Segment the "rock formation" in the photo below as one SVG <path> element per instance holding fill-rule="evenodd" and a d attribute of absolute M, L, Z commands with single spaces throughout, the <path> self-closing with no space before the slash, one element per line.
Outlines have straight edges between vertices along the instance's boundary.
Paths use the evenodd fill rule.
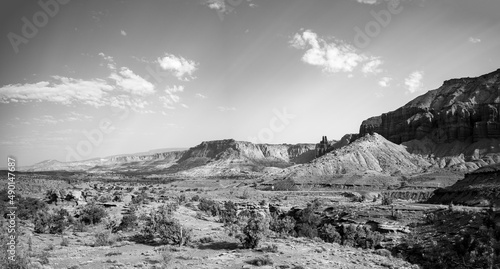
<path fill-rule="evenodd" d="M 452 204 L 478 205 L 487 206 L 491 205 L 500 206 L 500 186 L 499 182 L 500 176 L 500 164 L 492 164 L 494 165 L 485 166 L 465 175 L 464 179 L 458 181 L 452 186 L 434 191 L 434 195 L 427 201 L 431 203 Z"/>
<path fill-rule="evenodd" d="M 61 162 L 54 160 L 45 161 L 23 169 L 25 171 L 50 171 L 61 170 L 72 171 L 105 172 L 109 171 L 122 172 L 134 171 L 145 172 L 156 172 L 173 173 L 182 172 L 184 176 L 194 175 L 201 176 L 230 175 L 238 174 L 242 172 L 262 171 L 266 167 L 284 168 L 299 163 L 305 163 L 311 161 L 315 155 L 314 144 L 298 144 L 294 145 L 284 144 L 256 144 L 228 139 L 227 140 L 207 141 L 184 151 L 172 151 L 159 153 L 115 156 L 72 162 Z M 195 168 L 201 168 L 196 171 L 186 171 Z"/>
<path fill-rule="evenodd" d="M 329 148 L 329 144 L 328 141 L 327 136 L 323 136 L 321 141 L 317 144 L 316 145 L 315 149 L 316 153 L 316 158 L 320 157 L 327 153 Z"/>
<path fill-rule="evenodd" d="M 391 174 L 405 174 L 421 172 L 427 167 L 432 165 L 424 158 L 408 153 L 404 146 L 395 144 L 387 140 L 383 136 L 376 134 L 371 135 L 366 135 L 345 146 L 335 149 L 321 157 L 315 159 L 309 163 L 295 166 L 289 168 L 284 171 L 285 177 L 297 181 L 301 181 L 307 178 L 315 179 L 324 179 L 331 183 L 335 181 L 341 181 L 343 184 L 350 183 L 345 180 L 354 182 L 358 176 L 366 183 L 363 179 L 365 176 L 373 180 L 379 176 L 391 176 Z"/>
<path fill-rule="evenodd" d="M 451 79 L 447 81 L 439 88 L 428 92 L 416 98 L 397 110 L 364 120 L 360 127 L 360 135 L 378 133 L 393 142 L 399 144 L 410 140 L 428 138 L 437 143 L 447 143 L 457 141 L 475 142 L 484 139 L 500 139 L 500 120 L 499 116 L 500 104 L 500 69 L 491 73 L 474 78 Z"/>

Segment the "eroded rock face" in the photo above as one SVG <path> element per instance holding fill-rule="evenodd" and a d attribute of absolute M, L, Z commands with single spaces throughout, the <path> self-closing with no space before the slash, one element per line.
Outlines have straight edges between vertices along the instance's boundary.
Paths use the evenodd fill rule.
<path fill-rule="evenodd" d="M 465 175 L 464 179 L 458 181 L 452 186 L 434 191 L 434 195 L 427 201 L 431 203 L 450 204 L 450 203 L 457 204 L 461 204 L 475 206 L 479 205 L 482 206 L 487 206 L 491 204 L 498 206 L 500 205 L 500 186 L 498 181 L 500 178 L 500 164 L 494 164 L 479 168 L 473 172 Z"/>
<path fill-rule="evenodd" d="M 333 182 L 332 176 L 346 176 L 349 180 L 353 179 L 352 175 L 357 174 L 364 175 L 368 170 L 372 174 L 366 174 L 366 177 L 374 177 L 382 175 L 390 175 L 396 173 L 410 174 L 420 172 L 432 165 L 427 160 L 419 156 L 408 153 L 404 146 L 395 144 L 387 140 L 378 134 L 366 135 L 345 146 L 334 150 L 327 154 L 308 163 L 287 168 L 284 172 L 287 178 L 299 181 L 306 178 L 328 178 L 328 182 Z"/>
<path fill-rule="evenodd" d="M 438 89 L 430 91 L 416 98 L 404 106 L 394 111 L 385 113 L 380 116 L 370 118 L 362 122 L 360 129 L 360 135 L 377 132 L 394 143 L 400 143 L 416 139 L 429 138 L 436 143 L 448 143 L 456 140 L 474 142 L 484 139 L 500 139 L 500 68 L 494 72 L 475 78 L 465 78 L 448 80 Z"/>

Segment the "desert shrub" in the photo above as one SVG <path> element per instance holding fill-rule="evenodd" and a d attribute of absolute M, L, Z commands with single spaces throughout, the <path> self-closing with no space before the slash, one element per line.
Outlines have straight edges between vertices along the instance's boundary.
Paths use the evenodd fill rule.
<path fill-rule="evenodd" d="M 47 209 L 47 204 L 41 200 L 39 199 L 28 197 L 25 198 L 20 196 L 19 201 L 17 206 L 18 208 L 16 213 L 18 218 L 26 220 L 31 219 L 32 219 L 36 212 Z"/>
<path fill-rule="evenodd" d="M 319 230 L 319 237 L 324 241 L 330 243 L 341 243 L 341 237 L 340 233 L 338 233 L 337 229 L 334 225 L 328 224 L 324 224 Z"/>
<path fill-rule="evenodd" d="M 272 259 L 268 256 L 260 256 L 262 257 L 257 257 L 252 259 L 252 260 L 247 261 L 247 263 L 252 265 L 257 266 L 273 265 L 273 263 Z"/>
<path fill-rule="evenodd" d="M 214 241 L 212 237 L 206 236 L 207 237 L 200 238 L 199 241 L 201 244 L 212 243 Z"/>
<path fill-rule="evenodd" d="M 134 213 L 136 212 L 131 212 L 130 214 L 124 215 L 121 221 L 119 227 L 118 225 L 118 230 L 128 231 L 134 229 L 137 225 L 138 219 L 136 214 Z"/>
<path fill-rule="evenodd" d="M 45 194 L 45 198 L 48 204 L 50 204 L 55 203 L 57 206 L 58 197 L 59 199 L 60 194 L 57 190 L 53 189 L 49 189 L 51 190 L 47 190 Z"/>
<path fill-rule="evenodd" d="M 88 231 L 88 227 L 85 225 L 86 224 L 80 221 L 77 221 L 73 226 L 73 232 L 86 232 Z"/>
<path fill-rule="evenodd" d="M 159 238 L 160 242 L 166 244 L 173 244 L 181 246 L 186 244 L 191 241 L 192 234 L 191 230 L 182 226 L 179 221 L 173 218 L 171 209 L 167 206 L 164 205 L 150 211 L 147 217 L 146 223 L 142 231 L 143 237 L 150 240 L 154 240 L 155 238 Z"/>
<path fill-rule="evenodd" d="M 293 235 L 295 234 L 295 230 L 294 230 L 296 223 L 295 219 L 289 216 L 287 216 L 281 217 L 276 214 L 271 214 L 270 226 L 270 230 L 276 233 L 280 236 Z"/>
<path fill-rule="evenodd" d="M 115 233 L 119 230 L 119 226 L 121 222 L 116 216 L 111 216 L 109 215 L 104 218 L 103 218 L 102 222 L 104 225 L 105 229 L 109 230 L 113 233 Z"/>
<path fill-rule="evenodd" d="M 297 223 L 295 228 L 298 236 L 312 238 L 318 237 L 318 227 L 321 222 L 320 216 L 315 213 L 319 208 L 320 204 L 319 200 L 315 200 L 307 205 L 307 207 L 299 212 Z"/>
<path fill-rule="evenodd" d="M 102 246 L 107 246 L 112 245 L 115 241 L 111 236 L 111 231 L 109 230 L 102 230 L 104 231 L 99 231 L 93 234 L 95 239 L 93 246 L 95 247 Z"/>
<path fill-rule="evenodd" d="M 133 204 L 138 205 L 147 203 L 149 197 L 145 191 L 141 191 L 143 192 L 137 193 L 132 197 L 131 202 Z"/>
<path fill-rule="evenodd" d="M 46 233 L 48 229 L 50 219 L 50 215 L 47 211 L 43 210 L 44 211 L 40 211 L 35 214 L 34 223 L 34 232 L 37 233 Z"/>
<path fill-rule="evenodd" d="M 381 240 L 382 242 L 383 236 L 379 232 L 373 231 L 367 226 L 360 225 L 356 225 L 350 224 L 352 225 L 345 225 L 341 226 L 340 232 L 341 238 L 341 244 L 348 246 L 366 248 L 364 249 L 374 248 L 380 245 Z"/>
<path fill-rule="evenodd" d="M 397 210 L 392 210 L 391 215 L 394 220 L 399 220 L 403 218 L 403 213 L 401 211 Z"/>
<path fill-rule="evenodd" d="M 185 202 L 186 202 L 187 198 L 186 200 L 186 196 L 185 194 L 181 194 L 177 199 L 179 204 L 181 204 Z"/>
<path fill-rule="evenodd" d="M 113 256 L 118 256 L 124 254 L 121 252 L 116 251 L 114 252 L 109 252 L 104 255 L 104 256 L 108 257 Z"/>
<path fill-rule="evenodd" d="M 97 199 L 97 201 L 103 203 L 107 203 L 112 201 L 112 196 L 108 194 L 102 194 L 104 195 L 100 195 Z"/>
<path fill-rule="evenodd" d="M 366 197 L 363 195 L 361 195 L 359 196 L 356 195 L 351 198 L 351 202 L 364 202 Z"/>
<path fill-rule="evenodd" d="M 200 199 L 199 195 L 195 195 L 191 198 L 192 199 L 190 200 L 195 202 L 200 200 Z"/>
<path fill-rule="evenodd" d="M 237 236 L 242 243 L 244 248 L 255 248 L 259 245 L 260 241 L 264 238 L 269 228 L 269 223 L 262 215 L 257 212 L 251 212 L 251 215 L 246 222 L 241 225 L 241 232 Z"/>
<path fill-rule="evenodd" d="M 232 224 L 237 222 L 238 221 L 237 216 L 237 207 L 235 203 L 231 201 L 225 201 L 224 204 L 224 211 L 223 209 L 220 213 L 220 222 L 221 222 L 225 224 Z"/>
<path fill-rule="evenodd" d="M 106 211 L 103 206 L 98 205 L 94 203 L 89 203 L 82 208 L 80 214 L 80 221 L 86 224 L 92 224 L 92 225 L 102 222 L 100 221 L 108 215 Z"/>
<path fill-rule="evenodd" d="M 382 199 L 381 204 L 384 205 L 392 205 L 393 201 L 393 199 L 387 194 L 383 196 Z"/>
<path fill-rule="evenodd" d="M 47 204 L 43 201 L 39 199 L 28 197 L 23 197 L 16 193 L 15 201 L 17 208 L 16 213 L 16 217 L 23 220 L 32 220 L 38 211 L 47 210 Z M 7 189 L 2 189 L 0 192 L 0 215 L 5 217 L 9 213 L 7 207 L 10 201 L 9 195 Z"/>
<path fill-rule="evenodd" d="M 413 233 L 407 236 L 400 245 L 396 246 L 394 250 L 400 253 L 409 262 L 418 264 L 424 268 L 437 268 L 441 269 L 456 268 L 497 268 L 500 263 L 500 229 L 494 222 L 495 214 L 474 214 L 463 212 L 456 212 L 442 211 L 435 213 L 437 219 L 458 219 L 463 217 L 474 218 L 482 218 L 484 224 L 478 229 L 465 226 L 452 236 L 450 234 L 433 239 L 426 238 L 421 234 L 417 233 Z M 439 221 L 428 224 L 432 229 L 438 229 L 449 225 Z M 447 217 L 450 214 L 454 215 Z"/>
<path fill-rule="evenodd" d="M 205 198 L 201 198 L 199 202 L 198 207 L 201 211 L 203 211 L 212 216 L 216 216 L 220 215 L 221 210 L 220 206 L 216 201 L 209 199 Z"/>
<path fill-rule="evenodd" d="M 73 217 L 65 209 L 61 209 L 51 214 L 45 210 L 40 211 L 36 213 L 33 221 L 34 225 L 34 232 L 37 233 L 61 234 L 68 226 L 74 222 Z"/>
<path fill-rule="evenodd" d="M 168 214 L 172 214 L 179 209 L 179 204 L 175 202 L 171 203 L 166 203 L 164 206 L 168 212 Z"/>
<path fill-rule="evenodd" d="M 266 252 L 277 253 L 279 251 L 278 248 L 279 247 L 275 244 L 271 244 L 273 245 L 268 245 L 260 249 L 264 252 Z"/>
<path fill-rule="evenodd" d="M 49 233 L 54 234 L 61 234 L 68 226 L 74 222 L 74 217 L 69 214 L 67 210 L 63 209 L 60 209 L 50 216 L 49 231 Z"/>

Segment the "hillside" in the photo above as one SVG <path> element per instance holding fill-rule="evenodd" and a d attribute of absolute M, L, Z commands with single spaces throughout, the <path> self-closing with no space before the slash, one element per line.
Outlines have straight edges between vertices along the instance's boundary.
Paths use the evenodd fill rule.
<path fill-rule="evenodd" d="M 465 175 L 463 179 L 458 181 L 453 185 L 443 189 L 439 189 L 435 191 L 429 202 L 433 203 L 450 204 L 480 205 L 487 206 L 491 203 L 497 206 L 500 205 L 500 186 L 499 182 L 500 176 L 500 164 L 494 164 L 479 168 L 475 171 Z"/>
<path fill-rule="evenodd" d="M 381 184 L 384 182 L 367 182 L 377 178 L 389 178 L 393 175 L 411 174 L 423 172 L 432 165 L 429 161 L 419 156 L 408 153 L 404 146 L 393 143 L 389 141 L 379 134 L 368 134 L 347 145 L 333 150 L 325 155 L 306 164 L 298 165 L 283 170 L 284 178 L 292 179 L 296 182 L 300 182 L 308 179 L 321 179 L 326 180 L 330 183 L 361 184 Z"/>
<path fill-rule="evenodd" d="M 107 172 L 111 171 L 122 172 L 155 172 L 172 173 L 183 172 L 182 176 L 198 175 L 208 176 L 225 174 L 231 175 L 250 172 L 261 171 L 267 167 L 274 167 L 281 168 L 290 166 L 294 164 L 308 162 L 314 158 L 314 144 L 307 144 L 289 145 L 253 144 L 249 142 L 242 142 L 229 139 L 230 140 L 208 141 L 184 151 L 170 151 L 161 153 L 112 156 L 110 157 L 71 162 L 62 162 L 55 160 L 50 160 L 38 163 L 32 166 L 22 168 L 23 171 L 54 171 L 58 170 L 96 172 Z M 200 168 L 206 166 L 205 170 Z M 197 168 L 197 170 L 189 171 Z"/>

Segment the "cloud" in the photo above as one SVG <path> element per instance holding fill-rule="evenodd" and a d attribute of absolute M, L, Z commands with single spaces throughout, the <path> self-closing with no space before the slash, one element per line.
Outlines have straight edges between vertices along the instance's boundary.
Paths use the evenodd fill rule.
<path fill-rule="evenodd" d="M 361 63 L 366 62 L 366 70 L 367 72 L 380 70 L 377 68 L 383 63 L 378 57 L 370 57 L 356 52 L 356 48 L 339 40 L 335 40 L 331 43 L 327 43 L 326 41 L 310 30 L 306 30 L 301 34 L 297 32 L 289 42 L 291 46 L 297 49 L 306 50 L 302 57 L 302 61 L 311 65 L 321 67 L 323 71 L 328 73 L 345 72 L 351 72 Z"/>
<path fill-rule="evenodd" d="M 377 4 L 380 2 L 377 0 L 355 0 L 359 3 L 370 4 L 370 5 Z"/>
<path fill-rule="evenodd" d="M 225 0 L 208 0 L 206 3 L 206 5 L 210 8 L 218 11 L 225 12 L 226 10 Z"/>
<path fill-rule="evenodd" d="M 228 107 L 218 106 L 217 109 L 222 112 L 230 111 L 234 111 L 237 109 L 234 107 Z"/>
<path fill-rule="evenodd" d="M 100 52 L 98 55 L 102 57 L 107 63 L 107 67 L 111 70 L 116 70 L 116 64 L 112 56 L 105 55 L 104 53 Z"/>
<path fill-rule="evenodd" d="M 414 71 L 414 72 L 410 74 L 408 78 L 405 79 L 405 85 L 407 86 L 408 90 L 410 93 L 414 93 L 418 91 L 422 90 L 423 84 L 422 82 L 424 73 L 423 71 Z"/>
<path fill-rule="evenodd" d="M 388 87 L 390 85 L 390 81 L 393 79 L 389 77 L 382 77 L 378 83 L 379 86 L 384 87 Z"/>
<path fill-rule="evenodd" d="M 476 44 L 474 43 L 480 43 L 481 41 L 481 39 L 472 37 L 470 37 L 469 40 L 469 42 Z"/>
<path fill-rule="evenodd" d="M 170 54 L 166 54 L 163 58 L 158 58 L 158 62 L 162 69 L 172 72 L 174 76 L 181 80 L 186 81 L 193 78 L 193 74 L 197 69 L 197 63 L 191 60 L 188 60 L 180 56 L 178 57 L 174 55 Z"/>
<path fill-rule="evenodd" d="M 127 33 L 123 30 L 121 30 L 121 35 L 123 36 L 127 36 Z"/>
<path fill-rule="evenodd" d="M 6 103 L 17 102 L 21 103 L 34 102 L 48 102 L 57 103 L 65 105 L 70 105 L 79 103 L 97 107 L 106 106 L 106 94 L 113 90 L 113 86 L 109 85 L 106 81 L 99 79 L 88 80 L 76 79 L 58 76 L 54 76 L 52 81 L 43 81 L 35 83 L 17 84 L 6 85 L 0 88 L 0 103 Z"/>
<path fill-rule="evenodd" d="M 383 61 L 378 58 L 374 57 L 372 57 L 368 62 L 364 64 L 361 71 L 366 74 L 376 74 L 382 72 L 382 69 L 378 68 L 383 64 Z"/>
<path fill-rule="evenodd" d="M 142 96 L 149 95 L 155 93 L 155 89 L 154 85 L 143 78 L 137 75 L 132 71 L 126 67 L 122 67 L 118 73 L 112 73 L 109 78 L 115 81 L 117 85 L 121 87 L 124 90 L 130 93 L 135 95 Z"/>
<path fill-rule="evenodd" d="M 195 97 L 200 99 L 204 99 L 208 98 L 208 97 L 200 93 L 197 93 L 195 96 Z"/>
<path fill-rule="evenodd" d="M 179 103 L 180 99 L 181 99 L 179 95 L 178 95 L 174 93 L 183 92 L 185 87 L 181 86 L 174 85 L 173 87 L 167 87 L 165 91 L 166 95 L 160 97 L 160 101 L 162 102 L 164 107 L 168 109 L 175 109 L 175 104 Z M 181 106 L 186 106 L 183 104 L 181 104 Z"/>

